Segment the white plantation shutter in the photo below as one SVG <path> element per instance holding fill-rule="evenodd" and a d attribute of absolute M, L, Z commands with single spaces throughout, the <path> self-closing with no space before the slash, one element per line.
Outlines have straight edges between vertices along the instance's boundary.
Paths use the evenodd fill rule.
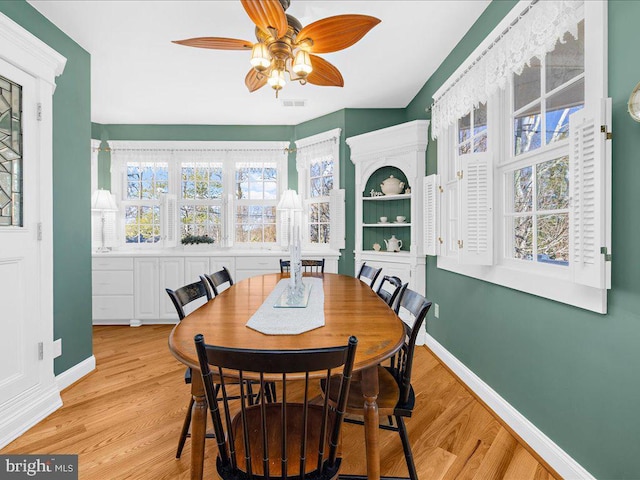
<path fill-rule="evenodd" d="M 161 235 L 164 241 L 164 247 L 173 247 L 177 245 L 178 229 L 177 198 L 177 196 L 173 194 L 163 194 L 161 198 L 162 203 L 161 210 Z"/>
<path fill-rule="evenodd" d="M 439 254 L 439 244 L 438 240 L 439 228 L 439 192 L 438 188 L 440 184 L 440 177 L 436 173 L 423 178 L 424 185 L 423 192 L 423 210 L 424 214 L 423 227 L 423 244 L 424 254 L 434 256 Z"/>
<path fill-rule="evenodd" d="M 334 189 L 330 191 L 330 248 L 337 250 L 345 248 L 345 189 Z"/>
<path fill-rule="evenodd" d="M 461 194 L 460 199 L 460 262 L 465 264 L 486 265 L 493 265 L 493 208 L 492 204 L 493 194 L 492 181 L 493 177 L 491 157 L 489 153 L 477 153 L 460 156 L 461 178 L 459 184 Z"/>
<path fill-rule="evenodd" d="M 605 189 L 607 161 L 607 155 L 610 151 L 610 142 L 606 138 L 606 132 L 601 132 L 601 126 L 605 124 L 607 132 L 611 130 L 610 109 L 603 103 L 600 108 L 579 110 L 570 117 L 570 264 L 575 282 L 600 289 L 607 288 L 607 279 L 605 258 L 600 248 L 607 246 L 605 209 L 606 203 Z"/>

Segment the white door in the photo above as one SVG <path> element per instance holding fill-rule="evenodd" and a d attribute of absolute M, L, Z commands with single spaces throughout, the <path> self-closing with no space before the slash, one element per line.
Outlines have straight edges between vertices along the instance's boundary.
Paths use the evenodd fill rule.
<path fill-rule="evenodd" d="M 39 383 L 39 346 L 44 339 L 39 338 L 40 326 L 40 251 L 38 239 L 38 225 L 40 221 L 39 203 L 39 171 L 36 136 L 36 79 L 0 59 L 0 411 L 4 404 Z"/>

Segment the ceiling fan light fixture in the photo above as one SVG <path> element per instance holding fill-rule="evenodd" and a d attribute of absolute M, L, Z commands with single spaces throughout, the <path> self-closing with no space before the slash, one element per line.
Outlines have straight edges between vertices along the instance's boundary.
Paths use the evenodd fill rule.
<path fill-rule="evenodd" d="M 277 69 L 273 69 L 268 79 L 269 84 L 276 92 L 280 90 L 284 87 L 286 83 L 284 75 L 284 71 Z"/>
<path fill-rule="evenodd" d="M 304 78 L 311 73 L 313 69 L 310 56 L 308 52 L 304 50 L 300 50 L 296 53 L 294 62 L 292 67 L 292 71 L 298 76 Z"/>
<path fill-rule="evenodd" d="M 270 66 L 271 62 L 271 57 L 267 46 L 263 43 L 259 42 L 254 45 L 252 49 L 252 53 L 250 61 L 251 65 L 259 72 L 263 72 Z"/>

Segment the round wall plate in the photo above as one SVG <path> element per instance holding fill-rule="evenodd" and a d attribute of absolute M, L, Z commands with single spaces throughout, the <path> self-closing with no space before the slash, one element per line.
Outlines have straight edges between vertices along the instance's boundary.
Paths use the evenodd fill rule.
<path fill-rule="evenodd" d="M 628 110 L 630 115 L 635 121 L 640 122 L 640 83 L 638 83 L 632 92 L 629 99 L 628 106 Z"/>

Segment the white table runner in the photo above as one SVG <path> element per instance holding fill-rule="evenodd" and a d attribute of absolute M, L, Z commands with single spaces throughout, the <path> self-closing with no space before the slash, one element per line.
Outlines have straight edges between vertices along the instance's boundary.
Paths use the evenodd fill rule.
<path fill-rule="evenodd" d="M 288 335 L 301 333 L 325 326 L 324 311 L 324 295 L 322 278 L 304 277 L 302 282 L 311 286 L 311 290 L 307 307 L 303 308 L 275 308 L 274 306 L 289 284 L 289 279 L 280 280 L 274 289 L 246 324 L 246 326 L 262 333 L 272 335 Z"/>

